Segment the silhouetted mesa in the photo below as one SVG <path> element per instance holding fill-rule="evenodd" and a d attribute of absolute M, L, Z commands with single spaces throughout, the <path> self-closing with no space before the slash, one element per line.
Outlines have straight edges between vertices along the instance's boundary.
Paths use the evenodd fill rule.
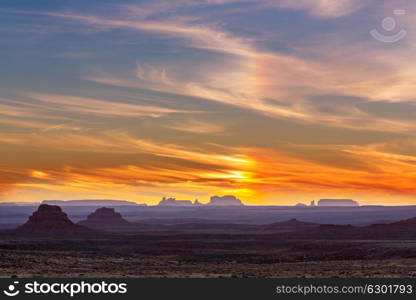
<path fill-rule="evenodd" d="M 395 240 L 402 239 L 400 240 L 415 239 L 416 237 L 416 232 L 414 229 L 416 225 L 416 218 L 407 219 L 407 220 L 386 224 L 376 224 L 360 227 L 349 225 L 333 225 L 329 224 L 325 225 L 320 225 L 318 228 L 309 230 L 295 232 L 287 238 L 316 239 L 329 239 L 344 240 L 348 239 L 371 240 Z"/>
<path fill-rule="evenodd" d="M 39 204 L 39 202 L 2 202 L 1 201 L 0 206 L 38 206 Z"/>
<path fill-rule="evenodd" d="M 84 200 L 46 200 L 42 201 L 42 204 L 56 205 L 63 206 L 146 206 L 146 204 L 138 204 L 134 202 L 125 200 L 121 200 L 99 199 L 86 199 Z"/>
<path fill-rule="evenodd" d="M 303 229 L 310 228 L 319 227 L 319 224 L 307 222 L 302 222 L 295 218 L 294 218 L 287 221 L 280 222 L 276 222 L 271 224 L 263 225 L 262 227 L 267 230 L 282 229 Z"/>
<path fill-rule="evenodd" d="M 80 225 L 95 229 L 108 230 L 116 230 L 122 228 L 130 227 L 132 225 L 128 221 L 123 218 L 119 212 L 115 212 L 114 208 L 109 208 L 103 207 L 98 209 L 94 212 L 87 216 L 87 219 L 77 223 Z"/>
<path fill-rule="evenodd" d="M 75 236 L 84 234 L 92 232 L 91 230 L 85 227 L 78 225 L 74 224 L 61 209 L 59 206 L 43 204 L 38 207 L 38 208 L 29 218 L 27 222 L 23 225 L 16 229 L 16 233 L 21 234 L 35 236 L 39 235 L 43 235 L 47 236 L 54 235 L 62 236 L 75 235 Z"/>
<path fill-rule="evenodd" d="M 167 198 L 163 197 L 163 198 L 159 203 L 158 205 L 161 206 L 192 206 L 194 205 L 191 200 L 177 200 L 174 198 Z"/>
<path fill-rule="evenodd" d="M 241 200 L 232 195 L 226 195 L 226 196 L 219 197 L 221 196 L 214 196 L 210 198 L 210 203 L 209 201 L 208 205 L 215 206 L 244 206 L 244 205 Z"/>
<path fill-rule="evenodd" d="M 412 218 L 404 220 L 398 221 L 399 222 L 390 223 L 390 225 L 412 225 L 416 226 L 416 217 Z"/>
<path fill-rule="evenodd" d="M 344 207 L 359 206 L 358 202 L 351 199 L 320 199 L 318 202 L 318 206 L 331 206 Z"/>
<path fill-rule="evenodd" d="M 205 205 L 214 206 L 244 206 L 244 205 L 241 200 L 232 195 L 221 196 L 214 196 L 210 198 L 210 202 Z M 191 200 L 178 200 L 174 198 L 167 198 L 163 197 L 163 199 L 159 202 L 158 206 L 164 206 L 183 207 L 200 206 L 204 206 L 204 204 L 200 203 L 197 199 L 193 204 Z"/>
<path fill-rule="evenodd" d="M 194 205 L 197 206 L 201 206 L 204 205 L 200 202 L 199 201 L 197 198 L 194 202 Z"/>

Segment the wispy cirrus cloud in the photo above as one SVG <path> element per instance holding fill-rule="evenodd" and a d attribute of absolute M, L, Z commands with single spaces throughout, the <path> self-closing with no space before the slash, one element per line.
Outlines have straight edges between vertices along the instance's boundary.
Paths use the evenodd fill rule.
<path fill-rule="evenodd" d="M 28 121 L 24 120 L 14 119 L 2 118 L 4 119 L 0 119 L 0 124 L 1 124 L 13 127 L 20 127 L 32 129 L 38 129 L 45 132 L 52 131 L 58 131 L 62 130 L 69 131 L 79 131 L 83 130 L 83 128 L 79 126 L 72 125 L 69 123 L 49 123 L 34 121 Z M 7 139 L 4 140 L 7 141 Z"/>
<path fill-rule="evenodd" d="M 336 1 L 326 0 L 299 0 L 297 1 L 285 0 L 205 0 L 199 1 L 189 0 L 183 1 L 161 1 L 155 4 L 151 2 L 140 7 L 134 6 L 128 6 L 140 16 L 144 17 L 148 17 L 171 11 L 177 9 L 186 7 L 209 6 L 219 6 L 227 4 L 251 4 L 256 8 L 299 10 L 305 11 L 311 16 L 317 18 L 335 18 L 349 15 L 372 3 L 374 0 L 340 0 Z"/>
<path fill-rule="evenodd" d="M 371 0 L 340 0 L 336 1 L 326 0 L 302 0 L 296 1 L 286 0 L 274 1 L 266 0 L 268 1 L 263 1 L 267 6 L 271 7 L 288 9 L 303 10 L 309 13 L 312 17 L 321 18 L 335 18 L 345 16 L 355 12 L 359 10 L 367 5 L 373 1 Z"/>
<path fill-rule="evenodd" d="M 154 90 L 203 98 L 241 107 L 274 117 L 283 118 L 290 118 L 296 121 L 316 123 L 325 118 L 325 124 L 349 128 L 366 128 L 373 131 L 382 124 L 391 130 L 405 131 L 412 130 L 413 124 L 380 118 L 367 114 L 356 107 L 340 115 L 319 113 L 314 107 L 314 103 L 307 99 L 309 95 L 347 95 L 375 100 L 388 100 L 392 97 L 398 99 L 406 94 L 411 95 L 413 91 L 404 72 L 413 72 L 402 70 L 398 73 L 388 74 L 394 67 L 394 60 L 388 54 L 384 57 L 365 43 L 358 46 L 368 50 L 364 56 L 353 49 L 349 53 L 356 53 L 355 57 L 342 58 L 342 52 L 337 58 L 321 56 L 318 60 L 267 51 L 254 43 L 255 39 L 243 38 L 216 25 L 198 22 L 198 18 L 169 18 L 161 19 L 157 16 L 174 12 L 176 16 L 185 7 L 199 6 L 193 2 L 186 1 L 143 6 L 122 6 L 120 15 L 104 16 L 49 12 L 41 13 L 47 16 L 71 20 L 88 26 L 99 27 L 104 30 L 118 28 L 154 33 L 166 38 L 171 37 L 180 39 L 187 46 L 235 56 L 227 70 L 220 65 L 226 58 L 215 58 L 218 62 L 213 67 L 197 64 L 193 76 L 189 78 L 178 75 L 181 66 L 176 66 L 175 77 L 170 76 L 168 68 L 141 63 L 136 69 L 134 78 L 125 78 L 104 73 L 85 76 L 86 80 L 117 86 L 146 88 Z M 349 14 L 360 8 L 366 3 L 349 0 L 334 2 L 305 0 L 300 2 L 284 1 L 275 2 L 263 1 L 259 4 L 277 8 L 302 9 L 321 17 L 335 17 Z M 365 66 L 379 64 L 385 69 L 379 68 L 351 67 L 351 60 L 360 61 Z M 229 3 L 226 1 L 210 1 L 207 5 L 219 5 Z M 332 49 L 330 53 L 338 53 L 340 49 Z M 391 86 L 385 85 L 386 81 L 393 82 Z M 332 47 L 321 44 L 318 48 Z M 265 101 L 265 99 L 275 99 L 278 101 Z M 285 106 L 276 104 L 285 101 Z"/>
<path fill-rule="evenodd" d="M 167 114 L 174 113 L 191 113 L 190 111 L 173 109 L 161 107 L 145 105 L 108 101 L 98 99 L 65 95 L 49 94 L 29 93 L 25 93 L 25 96 L 42 102 L 48 104 L 47 109 L 52 110 L 56 110 L 69 111 L 77 113 L 86 114 L 100 115 L 115 116 L 136 117 L 146 116 L 151 117 L 160 117 Z"/>
<path fill-rule="evenodd" d="M 313 195 L 349 197 L 395 197 L 409 201 L 414 193 L 414 156 L 412 143 L 416 124 L 414 120 L 414 39 L 411 34 L 400 44 L 386 46 L 372 40 L 368 32 L 392 11 L 393 4 L 382 3 L 370 9 L 367 1 L 343 0 L 338 1 L 312 0 L 286 1 L 222 0 L 178 1 L 146 1 L 131 5 L 114 5 L 105 10 L 93 9 L 89 11 L 71 4 L 71 10 L 23 12 L 34 23 L 58 23 L 56 27 L 39 32 L 42 43 L 31 45 L 36 51 L 8 55 L 16 61 L 25 61 L 22 70 L 37 71 L 59 59 L 62 75 L 55 77 L 55 73 L 28 79 L 22 71 L 16 81 L 12 73 L 7 84 L 17 82 L 19 89 L 38 92 L 14 93 L 17 100 L 0 99 L 1 130 L 0 138 L 7 166 L 1 170 L 0 189 L 15 186 L 23 195 L 65 197 L 119 197 L 138 199 L 139 195 L 151 195 L 151 202 L 167 191 L 182 195 L 207 195 L 213 191 L 234 193 L 256 199 L 285 202 L 289 194 L 307 200 Z M 52 55 L 47 49 L 52 43 L 61 56 Z M 67 32 L 71 33 L 71 50 L 65 41 Z M 366 7 L 366 15 L 355 13 Z M 411 17 L 406 16 L 408 24 L 413 24 Z M 23 88 L 29 80 L 35 81 Z"/>
<path fill-rule="evenodd" d="M 192 119 L 188 121 L 184 120 L 175 124 L 168 126 L 168 128 L 180 131 L 199 134 L 216 134 L 221 133 L 222 135 L 225 131 L 223 127 L 217 124 L 215 124 L 198 120 L 196 120 Z"/>
<path fill-rule="evenodd" d="M 157 33 L 167 37 L 172 36 L 183 39 L 188 42 L 190 46 L 197 48 L 250 57 L 256 53 L 249 47 L 244 38 L 241 38 L 230 35 L 227 31 L 222 31 L 218 28 L 214 28 L 208 25 L 202 25 L 194 24 L 192 25 L 176 21 L 169 21 L 131 20 L 123 18 L 105 18 L 99 16 L 68 13 L 45 12 L 40 14 L 47 16 L 76 21 L 92 26 L 100 26 L 102 29 L 121 28 Z"/>
<path fill-rule="evenodd" d="M 237 193 L 241 192 L 254 191 L 259 194 L 281 197 L 290 194 L 299 200 L 308 199 L 310 193 L 320 196 L 331 194 L 342 197 L 346 195 L 363 195 L 363 190 L 370 194 L 368 200 L 372 197 L 394 197 L 406 203 L 416 191 L 413 184 L 415 177 L 414 170 L 415 157 L 403 155 L 393 155 L 376 149 L 372 146 L 361 146 L 330 145 L 325 147 L 347 154 L 356 160 L 378 168 L 372 170 L 336 167 L 298 158 L 294 155 L 283 154 L 270 149 L 251 148 L 247 149 L 240 149 L 250 163 L 244 164 L 223 163 L 212 169 L 173 164 L 147 166 L 133 165 L 126 165 L 115 168 L 104 167 L 94 168 L 83 168 L 67 166 L 61 169 L 0 170 L 1 174 L 9 174 L 8 184 L 23 188 L 37 188 L 64 194 L 83 193 L 105 195 L 105 191 L 111 192 L 120 189 L 130 198 L 139 190 L 148 192 L 157 191 L 158 195 L 163 191 L 175 190 L 178 194 L 182 190 L 190 192 L 194 195 L 207 192 L 215 188 L 228 189 Z M 190 155 L 187 159 L 194 159 L 196 156 Z M 150 199 L 157 202 L 157 196 Z M 204 162 L 215 162 L 209 159 Z"/>
<path fill-rule="evenodd" d="M 114 130 L 90 133 L 66 133 L 54 134 L 49 132 L 29 133 L 20 133 L 6 134 L 2 135 L 5 141 L 19 145 L 32 145 L 32 147 L 40 149 L 46 149 L 51 148 L 62 151 L 83 151 L 101 153 L 122 153 L 129 154 L 146 153 L 162 157 L 176 158 L 186 160 L 202 163 L 238 165 L 246 162 L 244 156 L 238 153 L 233 155 L 231 153 L 237 153 L 236 149 L 216 151 L 208 150 L 213 147 L 205 146 L 206 150 L 199 147 L 195 147 L 163 143 L 141 138 L 137 138 L 126 132 Z"/>
<path fill-rule="evenodd" d="M 213 58 L 219 62 L 210 67 L 199 63 L 194 66 L 193 77 L 180 76 L 180 66 L 176 66 L 175 76 L 169 75 L 169 69 L 163 66 L 139 65 L 135 71 L 135 77 L 123 77 L 103 72 L 83 77 L 90 81 L 116 86 L 144 88 L 182 95 L 194 96 L 241 107 L 274 117 L 292 119 L 296 121 L 325 124 L 339 127 L 374 130 L 378 128 L 387 128 L 392 131 L 412 131 L 415 124 L 371 116 L 357 107 L 344 111 L 338 116 L 334 111 L 330 114 L 325 114 L 314 109 L 314 103 L 308 100 L 309 95 L 344 95 L 365 98 L 369 101 L 408 101 L 413 92 L 413 85 L 409 80 L 411 76 L 405 75 L 413 72 L 410 66 L 398 69 L 394 57 L 398 52 L 389 53 L 374 49 L 369 41 L 336 49 L 325 41 L 318 48 L 322 50 L 328 48 L 329 55 L 320 55 L 316 60 L 295 55 L 305 50 L 307 54 L 319 50 L 309 45 L 302 49 L 297 49 L 295 54 L 290 55 L 271 52 L 254 45 L 254 40 L 240 37 L 217 26 L 195 24 L 193 19 L 169 25 L 169 30 L 163 21 L 148 20 L 153 16 L 173 10 L 177 11 L 178 7 L 195 4 L 186 2 L 173 5 L 165 5 L 143 8 L 139 6 L 129 6 L 128 21 L 112 18 L 71 14 L 52 14 L 56 17 L 73 19 L 92 26 L 100 26 L 114 28 L 127 28 L 135 30 L 162 33 L 166 36 L 181 38 L 188 46 L 233 55 L 227 70 L 220 65 L 227 59 Z M 336 3 L 325 1 L 305 1 L 295 2 L 286 1 L 274 2 L 275 8 L 304 9 L 319 17 L 334 17 L 346 15 L 361 8 L 366 3 L 353 1 L 340 1 Z M 227 3 L 227 1 L 215 1 L 208 4 L 217 5 Z M 344 56 L 347 48 L 351 56 Z M 261 5 L 273 5 L 266 1 Z M 277 99 L 271 101 L 264 99 Z M 140 20 L 135 20 L 136 15 Z"/>
<path fill-rule="evenodd" d="M 381 99 L 372 95 L 373 89 L 364 84 L 365 79 L 359 77 L 347 86 L 343 80 L 344 76 L 335 72 L 327 66 L 287 57 L 269 56 L 263 58 L 256 62 L 256 66 L 247 66 L 246 71 L 224 72 L 215 69 L 208 72 L 205 68 L 204 76 L 195 81 L 197 77 L 179 80 L 172 79 L 166 69 L 150 68 L 140 70 L 140 75 L 135 78 L 121 78 L 106 74 L 98 74 L 89 76 L 84 79 L 108 85 L 135 88 L 145 88 L 177 95 L 185 95 L 205 99 L 239 107 L 274 118 L 284 118 L 300 122 L 360 130 L 367 130 L 410 133 L 416 128 L 416 124 L 411 120 L 402 120 L 371 114 L 361 108 L 360 104 Z M 384 88 L 382 84 L 384 80 L 381 76 L 373 84 L 380 85 L 380 93 L 392 92 L 392 86 Z M 351 100 L 341 105 L 337 99 L 345 95 L 352 95 L 351 98 L 358 97 L 356 101 Z M 309 96 L 334 98 L 323 105 Z M 374 105 L 384 105 L 382 100 Z M 146 76 L 146 70 L 151 72 Z M 357 88 L 352 87 L 357 84 Z"/>

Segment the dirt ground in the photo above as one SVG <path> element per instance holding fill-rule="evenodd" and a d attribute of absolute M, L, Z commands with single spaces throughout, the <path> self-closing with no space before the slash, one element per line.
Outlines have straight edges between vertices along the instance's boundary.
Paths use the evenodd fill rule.
<path fill-rule="evenodd" d="M 198 278 L 213 277 L 224 277 L 228 278 L 243 277 L 269 278 L 280 277 L 416 277 L 416 257 L 412 251 L 416 248 L 413 242 L 376 242 L 368 244 L 357 243 L 355 245 L 340 243 L 304 243 L 284 244 L 265 250 L 247 250 L 242 246 L 237 249 L 217 249 L 209 248 L 205 245 L 183 250 L 180 243 L 169 243 L 152 252 L 147 245 L 141 244 L 142 248 L 130 247 L 109 248 L 108 242 L 97 242 L 94 247 L 88 242 L 17 242 L 3 241 L 0 245 L 0 277 L 162 277 L 177 278 L 194 277 Z M 356 257 L 362 255 L 362 260 Z M 218 247 L 218 241 L 214 244 Z"/>

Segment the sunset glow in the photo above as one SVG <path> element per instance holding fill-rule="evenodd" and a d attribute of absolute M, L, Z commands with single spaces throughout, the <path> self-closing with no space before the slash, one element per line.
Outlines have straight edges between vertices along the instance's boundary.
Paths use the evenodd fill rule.
<path fill-rule="evenodd" d="M 121 199 L 156 205 L 163 196 L 207 202 L 210 196 L 232 194 L 253 205 L 292 205 L 322 198 L 352 198 L 363 204 L 407 205 L 416 203 L 416 108 L 414 98 L 416 94 L 416 4 L 408 1 L 367 1 L 343 0 L 334 5 L 326 1 L 257 1 L 253 0 L 153 1 L 81 2 L 41 1 L 22 10 L 16 1 L 5 0 L 0 4 L 1 26 L 0 38 L 2 62 L 0 86 L 0 201 L 41 201 L 47 199 Z M 397 18 L 397 26 L 410 32 L 405 39 L 393 44 L 382 44 L 368 33 L 396 8 L 405 9 L 406 14 Z"/>

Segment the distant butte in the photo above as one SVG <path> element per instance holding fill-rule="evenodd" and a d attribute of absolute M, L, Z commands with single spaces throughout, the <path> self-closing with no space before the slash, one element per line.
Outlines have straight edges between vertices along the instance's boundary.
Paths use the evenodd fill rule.
<path fill-rule="evenodd" d="M 199 205 L 199 202 L 194 204 L 191 200 L 178 200 L 174 198 L 169 198 L 163 197 L 163 199 L 159 202 L 158 206 L 171 206 L 169 207 L 176 206 L 174 207 L 181 206 L 190 206 Z"/>
<path fill-rule="evenodd" d="M 85 227 L 75 224 L 68 218 L 67 214 L 63 212 L 59 206 L 43 204 L 38 207 L 38 208 L 29 218 L 27 222 L 21 226 L 17 228 L 15 232 L 20 235 L 37 236 L 82 236 L 86 234 L 92 234 L 91 230 Z"/>
<path fill-rule="evenodd" d="M 95 229 L 104 230 L 115 230 L 123 228 L 127 228 L 133 225 L 123 218 L 120 213 L 116 212 L 114 208 L 103 207 L 98 209 L 94 212 L 87 216 L 87 219 L 82 221 L 78 222 L 78 225 L 80 225 Z"/>
<path fill-rule="evenodd" d="M 63 206 L 146 206 L 146 204 L 139 204 L 135 202 L 124 200 L 99 199 L 84 199 L 80 200 L 46 200 L 42 201 L 42 204 L 56 205 Z"/>
<path fill-rule="evenodd" d="M 213 206 L 244 206 L 243 202 L 239 199 L 232 195 L 227 195 L 225 196 L 214 196 L 210 198 L 210 203 L 209 201 L 208 205 Z"/>
<path fill-rule="evenodd" d="M 280 222 L 276 222 L 271 224 L 263 225 L 264 229 L 272 230 L 275 229 L 282 229 L 286 228 L 301 229 L 312 228 L 317 227 L 320 225 L 319 224 L 307 222 L 302 222 L 295 218 L 294 218 L 287 221 Z"/>

